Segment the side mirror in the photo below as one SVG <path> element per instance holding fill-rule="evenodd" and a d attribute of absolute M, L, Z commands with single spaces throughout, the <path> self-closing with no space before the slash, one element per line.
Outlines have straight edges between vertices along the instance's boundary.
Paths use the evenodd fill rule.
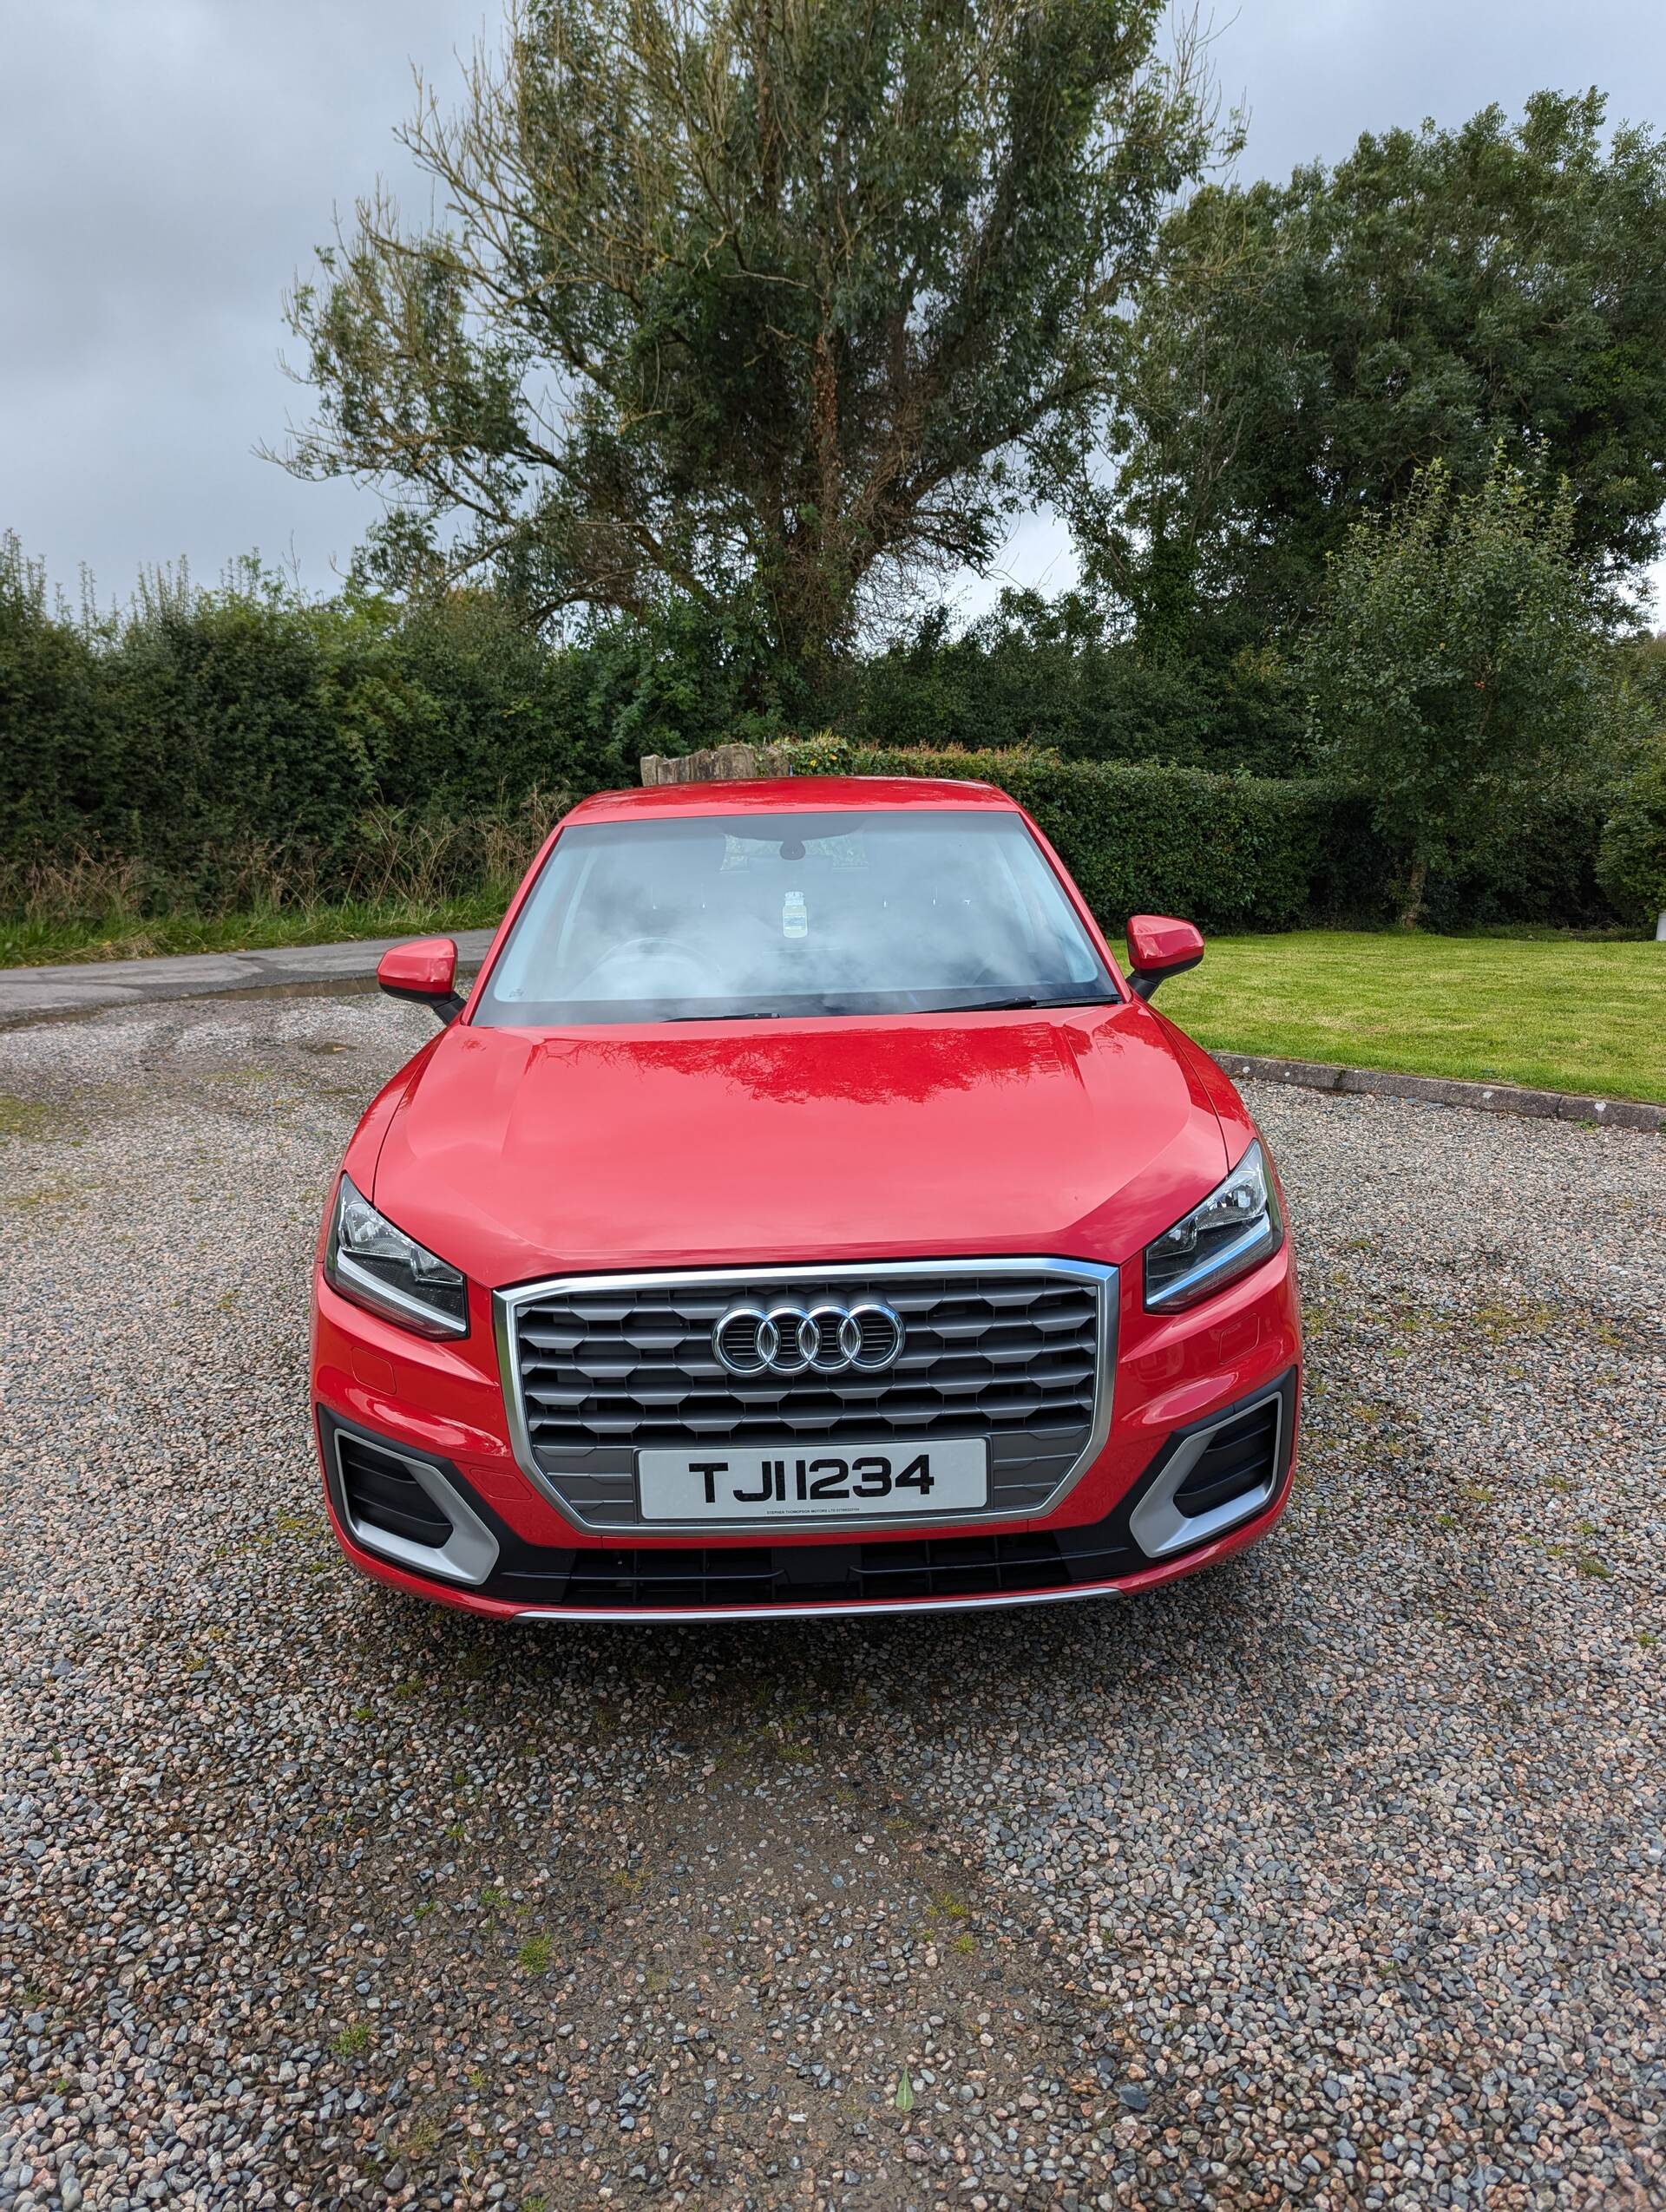
<path fill-rule="evenodd" d="M 377 981 L 381 989 L 393 997 L 426 1005 L 443 1024 L 451 1021 L 462 1010 L 464 1000 L 455 990 L 457 948 L 451 939 L 436 937 L 416 940 L 395 946 L 384 954 L 377 966 Z"/>
<path fill-rule="evenodd" d="M 1138 998 L 1149 1001 L 1164 978 L 1197 966 L 1204 956 L 1204 943 L 1201 933 L 1191 923 L 1174 918 L 1136 914 L 1129 919 L 1126 927 L 1126 941 L 1131 973 L 1131 987 Z"/>

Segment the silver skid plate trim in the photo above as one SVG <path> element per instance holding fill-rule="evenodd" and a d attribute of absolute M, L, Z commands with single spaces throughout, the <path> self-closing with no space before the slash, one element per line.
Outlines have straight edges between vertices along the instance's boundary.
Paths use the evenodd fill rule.
<path fill-rule="evenodd" d="M 1078 1586 L 1058 1590 L 934 1599 L 872 1600 L 851 1603 L 838 1602 L 679 1608 L 524 1608 L 514 1620 L 542 1622 L 570 1621 L 665 1625 L 758 1620 L 868 1618 L 884 1615 L 990 1611 L 1062 1602 L 1078 1599 L 1117 1597 L 1125 1594 L 1115 1582 Z"/>

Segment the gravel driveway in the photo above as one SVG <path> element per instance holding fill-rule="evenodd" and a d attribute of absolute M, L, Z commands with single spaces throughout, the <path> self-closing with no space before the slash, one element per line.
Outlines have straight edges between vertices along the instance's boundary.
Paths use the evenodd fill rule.
<path fill-rule="evenodd" d="M 308 1441 L 303 1291 L 321 1195 L 357 1110 L 428 1028 L 420 1012 L 354 997 L 171 1005 L 0 1035 L 0 1204 L 8 1313 L 0 1343 L 0 2208 L 435 2204 L 773 2206 L 1656 2206 L 1666 2201 L 1666 1947 L 1663 1943 L 1663 1251 L 1662 1141 L 1387 1102 L 1272 1092 L 1253 1097 L 1291 1188 L 1312 1338 L 1308 1435 L 1295 1500 L 1279 1534 L 1228 1569 L 1140 1600 L 970 1619 L 704 1629 L 496 1629 L 403 1600 L 357 1580 L 329 1541 Z"/>

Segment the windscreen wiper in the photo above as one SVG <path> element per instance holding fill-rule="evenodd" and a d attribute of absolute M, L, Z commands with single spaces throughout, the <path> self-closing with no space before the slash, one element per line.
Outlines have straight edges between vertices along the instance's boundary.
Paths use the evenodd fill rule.
<path fill-rule="evenodd" d="M 1045 1008 L 1052 1009 L 1086 1005 L 1111 1005 L 1116 1002 L 1102 995 L 1082 996 L 1075 998 L 1025 995 L 996 999 L 971 1002 L 922 1011 L 949 1012 L 1010 1011 Z"/>

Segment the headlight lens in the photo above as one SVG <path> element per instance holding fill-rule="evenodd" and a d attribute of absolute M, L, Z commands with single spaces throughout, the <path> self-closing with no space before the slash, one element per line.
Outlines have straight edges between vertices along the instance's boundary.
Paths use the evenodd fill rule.
<path fill-rule="evenodd" d="M 1151 1312 L 1171 1312 L 1185 1308 L 1221 1289 L 1276 1251 L 1283 1240 L 1283 1225 L 1271 1175 L 1258 1142 L 1252 1143 L 1242 1160 L 1214 1192 L 1145 1249 L 1145 1306 Z"/>
<path fill-rule="evenodd" d="M 342 1295 L 422 1334 L 436 1337 L 459 1337 L 468 1334 L 467 1287 L 462 1273 L 414 1240 L 379 1214 L 344 1175 L 341 1178 L 325 1259 L 325 1277 Z"/>

